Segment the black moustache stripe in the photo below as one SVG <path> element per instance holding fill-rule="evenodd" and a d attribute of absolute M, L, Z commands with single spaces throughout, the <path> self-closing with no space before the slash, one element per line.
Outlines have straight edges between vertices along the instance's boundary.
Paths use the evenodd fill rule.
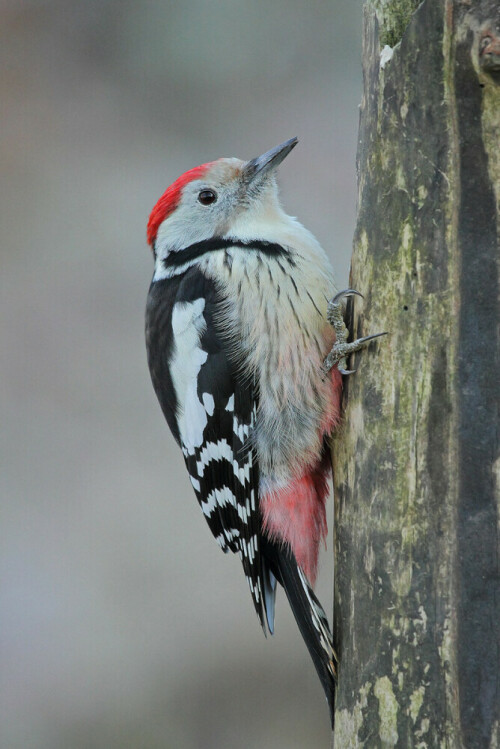
<path fill-rule="evenodd" d="M 225 237 L 215 237 L 192 244 L 182 250 L 171 251 L 163 261 L 165 268 L 178 267 L 191 262 L 210 252 L 236 247 L 259 252 L 272 257 L 286 256 L 288 252 L 279 244 L 261 240 L 240 240 L 235 238 Z"/>

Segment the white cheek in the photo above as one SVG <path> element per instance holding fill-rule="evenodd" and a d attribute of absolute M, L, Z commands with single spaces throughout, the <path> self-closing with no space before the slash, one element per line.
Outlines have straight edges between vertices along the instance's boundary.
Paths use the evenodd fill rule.
<path fill-rule="evenodd" d="M 179 268 L 166 270 L 162 261 L 173 251 L 178 251 L 198 242 L 208 239 L 217 234 L 217 228 L 223 216 L 220 211 L 204 207 L 197 203 L 193 198 L 189 205 L 179 205 L 174 214 L 170 216 L 160 225 L 155 242 L 156 259 L 154 280 L 158 281 L 172 276 L 179 272 Z"/>
<path fill-rule="evenodd" d="M 206 325 L 203 315 L 205 304 L 205 299 L 199 299 L 192 302 L 179 302 L 174 305 L 172 316 L 172 326 L 175 344 L 170 370 L 178 404 L 178 422 L 181 439 L 184 447 L 188 454 L 193 454 L 196 447 L 200 447 L 203 442 L 203 433 L 207 423 L 207 408 L 200 402 L 197 392 L 197 381 L 201 367 L 206 361 L 209 355 L 200 348 L 200 337 Z"/>

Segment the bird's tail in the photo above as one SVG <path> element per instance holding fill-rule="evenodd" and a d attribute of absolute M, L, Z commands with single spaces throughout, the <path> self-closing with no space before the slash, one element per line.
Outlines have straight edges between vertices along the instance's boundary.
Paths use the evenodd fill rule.
<path fill-rule="evenodd" d="M 293 554 L 289 548 L 276 542 L 263 539 L 263 558 L 269 563 L 270 569 L 278 581 L 283 587 L 302 636 L 311 656 L 325 693 L 329 708 L 332 726 L 334 722 L 334 702 L 336 678 L 336 668 L 337 658 L 333 647 L 331 631 L 326 615 L 304 573 L 298 565 Z"/>

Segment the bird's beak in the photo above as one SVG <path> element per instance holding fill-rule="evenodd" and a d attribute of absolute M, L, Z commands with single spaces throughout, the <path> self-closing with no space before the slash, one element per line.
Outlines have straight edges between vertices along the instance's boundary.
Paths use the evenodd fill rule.
<path fill-rule="evenodd" d="M 263 154 L 247 162 L 244 166 L 242 172 L 243 178 L 247 184 L 253 182 L 256 178 L 260 179 L 271 171 L 277 168 L 298 142 L 298 138 L 294 137 L 277 146 Z"/>

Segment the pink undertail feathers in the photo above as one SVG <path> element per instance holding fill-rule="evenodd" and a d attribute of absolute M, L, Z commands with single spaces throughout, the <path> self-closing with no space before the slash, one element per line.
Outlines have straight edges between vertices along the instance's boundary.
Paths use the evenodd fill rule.
<path fill-rule="evenodd" d="M 263 517 L 263 528 L 271 539 L 285 542 L 290 546 L 299 566 L 303 570 L 311 584 L 315 584 L 320 543 L 327 536 L 327 524 L 325 506 L 329 490 L 328 483 L 331 472 L 330 452 L 326 448 L 317 462 L 305 470 L 303 474 L 295 478 L 286 486 L 265 494 L 259 499 Z M 331 371 L 332 387 L 332 396 L 327 413 L 320 428 L 320 436 L 321 440 L 329 436 L 339 421 L 340 401 L 342 386 L 341 377 L 336 367 Z"/>

